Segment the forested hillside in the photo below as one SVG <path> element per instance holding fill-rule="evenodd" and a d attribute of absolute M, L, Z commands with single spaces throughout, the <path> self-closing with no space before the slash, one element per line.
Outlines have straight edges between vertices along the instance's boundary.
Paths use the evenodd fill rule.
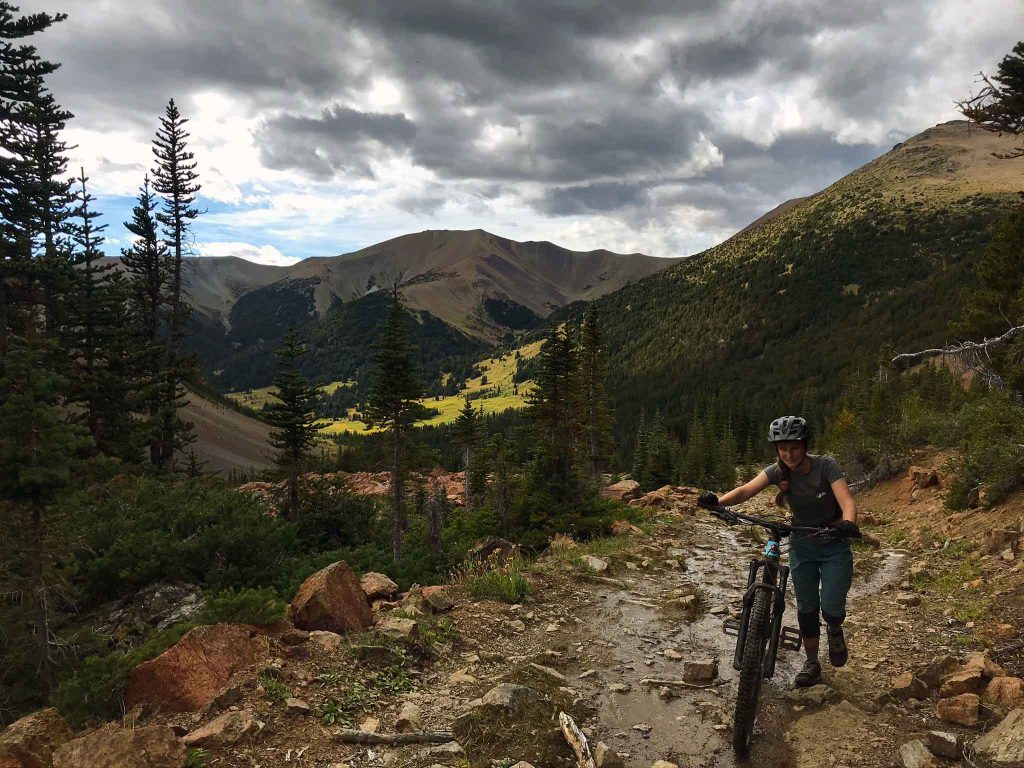
<path fill-rule="evenodd" d="M 994 158 L 991 152 L 1012 147 L 1014 142 L 955 121 L 929 129 L 780 215 L 705 252 L 599 300 L 610 350 L 610 387 L 621 437 L 631 437 L 642 415 L 660 409 L 676 434 L 685 434 L 691 413 L 712 398 L 739 423 L 758 425 L 772 415 L 797 410 L 819 420 L 840 389 L 844 373 L 859 366 L 873 366 L 883 348 L 908 349 L 946 340 L 950 322 L 958 316 L 963 292 L 973 284 L 972 269 L 989 240 L 990 227 L 1018 201 L 1017 190 L 1024 189 L 1024 165 Z"/>

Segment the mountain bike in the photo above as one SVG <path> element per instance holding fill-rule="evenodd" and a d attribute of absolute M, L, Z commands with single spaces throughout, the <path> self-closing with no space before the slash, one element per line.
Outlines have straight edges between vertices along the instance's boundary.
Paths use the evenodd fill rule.
<path fill-rule="evenodd" d="M 740 619 L 725 619 L 723 626 L 724 633 L 738 637 L 732 667 L 739 672 L 739 679 L 732 737 L 733 749 L 742 759 L 749 755 L 762 680 L 773 677 L 779 647 L 799 651 L 802 642 L 799 630 L 782 625 L 789 567 L 781 564 L 781 542 L 792 533 L 806 533 L 812 536 L 837 537 L 835 529 L 792 525 L 781 521 L 758 518 L 741 514 L 722 506 L 700 505 L 713 516 L 731 525 L 743 523 L 762 527 L 769 532 L 769 540 L 765 546 L 764 558 L 750 561 L 746 591 L 743 597 Z"/>

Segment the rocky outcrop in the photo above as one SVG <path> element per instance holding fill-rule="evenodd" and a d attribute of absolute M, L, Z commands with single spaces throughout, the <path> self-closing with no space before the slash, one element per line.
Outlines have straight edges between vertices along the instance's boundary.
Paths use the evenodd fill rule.
<path fill-rule="evenodd" d="M 137 666 L 131 673 L 125 701 L 128 708 L 138 704 L 151 704 L 173 711 L 193 711 L 213 700 L 236 672 L 269 658 L 269 641 L 257 628 L 248 625 L 218 624 L 193 629 L 177 643 L 160 655 Z"/>
<path fill-rule="evenodd" d="M 118 727 L 107 727 L 66 743 L 53 756 L 53 768 L 148 768 L 184 768 L 188 751 L 185 745 L 168 726 L 146 726 L 132 729 L 122 729 Z"/>
<path fill-rule="evenodd" d="M 217 750 L 234 744 L 243 738 L 255 736 L 264 726 L 250 710 L 228 711 L 205 725 L 193 731 L 183 738 L 183 742 L 187 747 Z"/>
<path fill-rule="evenodd" d="M 0 768 L 47 768 L 51 763 L 53 753 L 63 744 L 72 738 L 73 732 L 54 707 L 35 712 L 14 722 L 0 733 Z"/>
<path fill-rule="evenodd" d="M 626 502 L 638 498 L 641 494 L 640 485 L 637 481 L 630 479 L 624 479 L 602 489 L 601 494 L 604 498 L 621 502 Z"/>
<path fill-rule="evenodd" d="M 673 486 L 667 485 L 635 498 L 629 502 L 629 506 L 646 509 L 670 510 L 692 514 L 696 510 L 695 503 L 699 491 L 695 488 L 684 486 Z"/>
<path fill-rule="evenodd" d="M 1024 765 L 1024 708 L 1018 708 L 1009 713 L 995 728 L 975 743 L 975 751 L 989 758 L 996 764 L 1014 766 Z"/>
<path fill-rule="evenodd" d="M 359 581 L 345 561 L 339 561 L 315 573 L 303 582 L 291 603 L 290 610 L 291 618 L 295 626 L 308 631 L 324 630 L 342 634 L 367 628 L 373 621 L 369 603 Z"/>

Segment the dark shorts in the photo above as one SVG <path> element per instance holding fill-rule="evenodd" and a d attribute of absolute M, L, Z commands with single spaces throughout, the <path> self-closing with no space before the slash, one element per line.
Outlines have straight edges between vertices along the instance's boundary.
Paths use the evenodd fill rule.
<path fill-rule="evenodd" d="M 819 610 L 828 617 L 841 620 L 846 615 L 846 598 L 852 582 L 853 570 L 853 559 L 850 544 L 846 541 L 837 541 L 822 545 L 797 542 L 791 544 L 789 555 L 790 576 L 797 602 L 798 613 L 815 613 Z"/>

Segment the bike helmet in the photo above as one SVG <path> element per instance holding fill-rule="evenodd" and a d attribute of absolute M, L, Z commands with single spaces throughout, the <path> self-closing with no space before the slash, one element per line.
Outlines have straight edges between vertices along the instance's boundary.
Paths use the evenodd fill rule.
<path fill-rule="evenodd" d="M 768 433 L 768 442 L 773 443 L 788 441 L 809 441 L 811 434 L 811 429 L 803 418 L 795 416 L 785 416 L 776 419 L 771 423 Z"/>

